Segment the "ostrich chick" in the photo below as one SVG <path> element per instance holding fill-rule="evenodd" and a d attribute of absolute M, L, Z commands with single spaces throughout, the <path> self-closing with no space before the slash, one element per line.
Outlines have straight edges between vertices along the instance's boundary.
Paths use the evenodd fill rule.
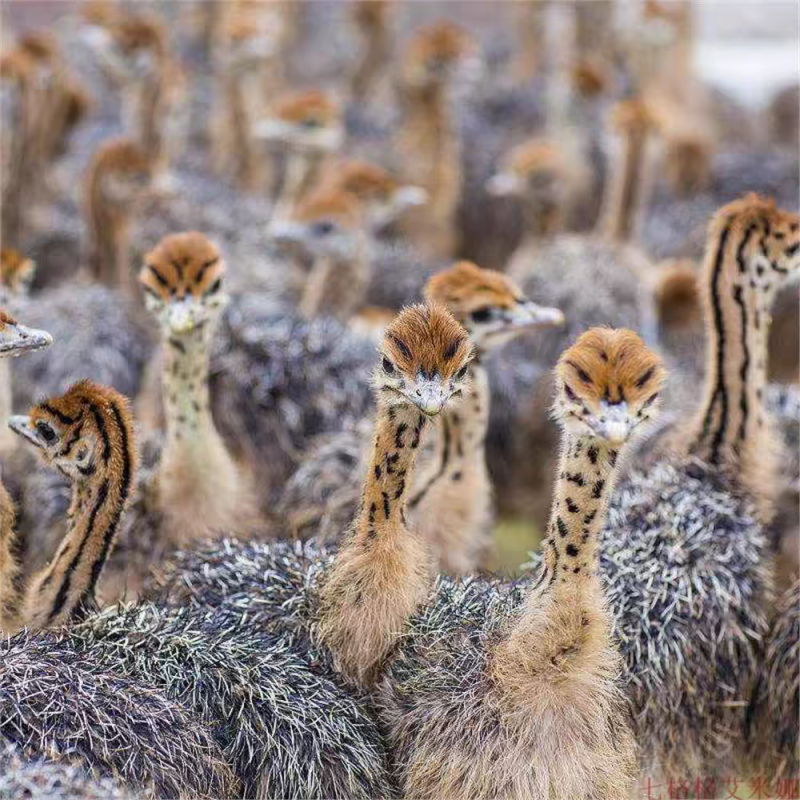
<path fill-rule="evenodd" d="M 558 362 L 553 412 L 562 430 L 559 473 L 544 548 L 542 569 L 530 585 L 504 586 L 496 581 L 440 579 L 422 610 L 411 619 L 377 691 L 379 708 L 396 759 L 402 793 L 416 797 L 628 797 L 635 772 L 635 750 L 619 680 L 622 666 L 611 636 L 611 623 L 598 573 L 598 539 L 618 471 L 620 451 L 658 411 L 649 398 L 659 390 L 665 373 L 656 358 L 631 331 L 595 328 L 583 334 Z"/>
<path fill-rule="evenodd" d="M 418 31 L 408 46 L 400 67 L 399 90 L 404 110 L 404 118 L 395 143 L 398 165 L 405 179 L 425 189 L 428 194 L 428 201 L 425 207 L 407 215 L 399 226 L 400 231 L 429 256 L 440 258 L 452 258 L 457 244 L 457 213 L 461 195 L 461 148 L 457 122 L 453 117 L 449 95 L 459 69 L 474 52 L 474 43 L 466 33 L 456 26 L 445 21 Z"/>
<path fill-rule="evenodd" d="M 479 568 L 487 568 L 492 551 L 493 495 L 486 461 L 485 448 L 491 403 L 489 378 L 484 361 L 496 350 L 526 331 L 558 326 L 565 321 L 559 309 L 541 307 L 526 298 L 511 279 L 501 273 L 481 268 L 469 262 L 461 262 L 433 277 L 426 286 L 425 297 L 446 307 L 468 332 L 475 347 L 476 357 L 470 364 L 471 386 L 462 403 L 442 416 L 436 451 L 431 464 L 422 473 L 409 503 L 409 516 L 432 550 L 439 571 L 455 574 L 469 574 Z"/>
<path fill-rule="evenodd" d="M 153 477 L 144 483 L 143 492 L 122 531 L 119 548 L 100 591 L 104 598 L 117 597 L 123 583 L 129 593 L 135 593 L 150 564 L 166 550 L 188 545 L 193 540 L 231 530 L 245 536 L 254 526 L 256 515 L 248 479 L 233 460 L 215 426 L 209 407 L 208 374 L 209 348 L 215 334 L 218 316 L 228 300 L 222 289 L 226 266 L 218 249 L 201 233 L 191 232 L 166 236 L 146 257 L 139 276 L 147 307 L 157 320 L 163 339 L 162 374 L 161 383 L 167 433 Z"/>
<path fill-rule="evenodd" d="M 367 238 L 363 230 L 361 207 L 353 197 L 340 191 L 324 189 L 314 193 L 296 207 L 288 219 L 273 222 L 269 229 L 273 239 L 281 247 L 299 247 L 311 260 L 311 268 L 298 304 L 300 314 L 306 321 L 321 315 L 329 315 L 343 322 L 349 319 L 363 301 L 371 275 Z"/>
<path fill-rule="evenodd" d="M 72 501 L 70 506 L 68 530 L 49 565 L 36 573 L 22 586 L 4 575 L 0 585 L 4 586 L 2 631 L 12 633 L 22 628 L 54 626 L 83 617 L 94 605 L 97 582 L 112 549 L 122 516 L 127 507 L 136 465 L 136 454 L 132 422 L 125 399 L 115 391 L 87 381 L 77 384 L 61 397 L 53 398 L 34 407 L 29 416 L 14 416 L 8 421 L 11 429 L 39 449 L 45 461 L 67 476 L 72 484 Z M 2 532 L 5 571 L 15 576 L 19 567 L 7 556 L 13 552 L 13 533 L 7 529 Z"/>
<path fill-rule="evenodd" d="M 470 365 L 471 386 L 463 400 L 442 416 L 434 452 L 426 453 L 408 505 L 408 517 L 429 543 L 438 571 L 469 573 L 484 564 L 491 547 L 492 491 L 484 451 L 490 406 L 489 379 L 484 361 L 506 342 L 529 330 L 563 323 L 561 311 L 541 307 L 526 299 L 508 277 L 465 261 L 435 275 L 426 285 L 425 297 L 446 307 L 468 332 L 475 347 L 476 357 Z M 356 513 L 360 489 L 358 482 L 366 466 L 361 425 L 329 438 L 309 453 L 287 485 L 280 503 L 292 530 L 303 537 L 313 533 L 324 541 L 341 534 Z"/>
<path fill-rule="evenodd" d="M 136 203 L 143 198 L 152 178 L 151 164 L 146 155 L 134 142 L 128 139 L 115 139 L 101 145 L 93 157 L 87 171 L 84 186 L 84 199 L 89 239 L 88 266 L 93 279 L 127 293 L 129 297 L 135 297 L 133 276 L 130 264 L 129 233 L 132 213 L 136 208 Z"/>
<path fill-rule="evenodd" d="M 340 149 L 344 136 L 344 131 L 341 108 L 333 96 L 318 89 L 281 95 L 274 103 L 268 115 L 255 125 L 254 135 L 285 156 L 285 166 L 281 188 L 271 216 L 277 220 L 285 218 L 318 178 L 320 169 L 328 155 Z"/>
<path fill-rule="evenodd" d="M 122 89 L 123 114 L 126 131 L 137 144 L 152 166 L 154 174 L 162 185 L 167 183 L 167 172 L 177 143 L 179 122 L 178 104 L 182 87 L 182 79 L 177 62 L 170 52 L 166 30 L 158 20 L 147 15 L 117 14 L 112 13 L 105 23 L 91 29 L 88 38 L 109 78 Z"/>
<path fill-rule="evenodd" d="M 766 401 L 766 370 L 770 304 L 781 284 L 800 270 L 800 217 L 775 208 L 773 203 L 752 195 L 724 206 L 710 222 L 703 274 L 703 295 L 707 331 L 705 376 L 699 407 L 659 443 L 654 455 L 641 469 L 633 468 L 611 502 L 611 521 L 603 533 L 601 566 L 629 676 L 629 691 L 635 711 L 636 733 L 642 752 L 642 774 L 680 781 L 690 776 L 730 774 L 732 748 L 741 735 L 747 697 L 763 665 L 757 654 L 773 593 L 771 554 L 764 525 L 772 520 L 781 482 L 777 471 L 779 450 Z"/>

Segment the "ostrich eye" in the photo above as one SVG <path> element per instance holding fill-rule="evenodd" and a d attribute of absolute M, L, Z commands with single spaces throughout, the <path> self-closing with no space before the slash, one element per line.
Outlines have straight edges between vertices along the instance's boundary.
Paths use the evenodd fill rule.
<path fill-rule="evenodd" d="M 36 427 L 40 435 L 44 440 L 44 441 L 49 443 L 54 441 L 57 437 L 56 433 L 50 425 L 43 421 L 37 421 Z"/>
<path fill-rule="evenodd" d="M 322 127 L 322 124 L 320 120 L 313 118 L 308 118 L 301 123 L 303 127 L 310 130 L 315 129 Z"/>
<path fill-rule="evenodd" d="M 484 307 L 477 309 L 471 313 L 471 318 L 476 322 L 485 322 L 489 320 L 491 316 L 491 309 L 487 307 Z"/>
<path fill-rule="evenodd" d="M 467 372 L 467 367 L 466 365 L 460 369 L 456 374 L 456 378 L 460 380 L 464 378 Z"/>
<path fill-rule="evenodd" d="M 312 229 L 314 235 L 321 236 L 328 236 L 333 232 L 335 227 L 334 223 L 328 220 L 323 220 L 313 224 Z"/>
<path fill-rule="evenodd" d="M 393 374 L 395 370 L 394 366 L 385 356 L 382 361 L 382 366 L 384 370 L 387 374 Z"/>

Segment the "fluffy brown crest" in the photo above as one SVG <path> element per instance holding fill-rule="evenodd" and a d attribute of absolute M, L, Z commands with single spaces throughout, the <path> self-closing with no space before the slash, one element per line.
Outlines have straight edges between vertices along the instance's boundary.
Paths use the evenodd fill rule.
<path fill-rule="evenodd" d="M 459 59 L 474 49 L 474 41 L 463 29 L 452 23 L 445 21 L 440 21 L 420 29 L 414 36 L 409 44 L 406 57 L 408 63 L 415 63 L 419 65 L 451 64 Z"/>
<path fill-rule="evenodd" d="M 36 61 L 50 64 L 59 58 L 59 48 L 54 38 L 50 35 L 40 31 L 28 33 L 19 39 L 18 47 L 29 56 Z"/>
<path fill-rule="evenodd" d="M 647 347 L 635 332 L 625 329 L 592 328 L 581 335 L 572 347 L 563 353 L 556 367 L 556 373 L 570 392 L 593 403 L 604 400 L 610 403 L 626 402 L 630 405 L 636 405 L 659 391 L 666 374 L 659 358 Z"/>
<path fill-rule="evenodd" d="M 84 0 L 81 6 L 81 15 L 84 20 L 90 24 L 105 27 L 118 17 L 118 10 L 115 3 L 108 0 Z"/>
<path fill-rule="evenodd" d="M 299 92 L 294 92 L 280 97 L 273 106 L 275 116 L 287 122 L 298 124 L 315 124 L 323 126 L 335 121 L 340 117 L 340 107 L 331 95 L 321 90 L 310 90 Z"/>
<path fill-rule="evenodd" d="M 386 169 L 365 161 L 353 159 L 342 162 L 333 166 L 323 178 L 323 185 L 330 188 L 353 195 L 360 201 L 387 200 L 398 187 L 398 183 L 395 179 Z"/>
<path fill-rule="evenodd" d="M 511 149 L 505 160 L 505 168 L 521 177 L 526 177 L 535 173 L 558 173 L 563 171 L 565 166 L 562 150 L 549 140 L 542 137 L 534 137 Z"/>
<path fill-rule="evenodd" d="M 360 222 L 360 211 L 358 203 L 353 196 L 342 191 L 324 188 L 314 192 L 301 203 L 292 213 L 292 220 L 305 223 L 320 220 L 329 220 L 335 222 L 344 228 L 351 229 L 357 228 Z"/>
<path fill-rule="evenodd" d="M 613 130 L 626 134 L 646 133 L 655 125 L 654 117 L 645 101 L 639 98 L 632 98 L 618 103 L 613 107 L 611 119 Z"/>
<path fill-rule="evenodd" d="M 660 266 L 654 292 L 654 299 L 657 316 L 661 324 L 669 326 L 682 326 L 702 319 L 702 309 L 697 267 L 689 260 L 681 260 Z"/>
<path fill-rule="evenodd" d="M 126 138 L 116 138 L 101 145 L 93 156 L 89 173 L 97 175 L 101 174 L 106 175 L 113 173 L 123 175 L 146 174 L 150 172 L 150 166 L 147 158 L 135 142 Z"/>
<path fill-rule="evenodd" d="M 0 78 L 7 80 L 23 83 L 29 80 L 33 67 L 33 63 L 29 55 L 18 48 L 0 56 Z"/>
<path fill-rule="evenodd" d="M 453 317 L 445 307 L 432 303 L 407 306 L 397 315 L 384 333 L 383 351 L 397 368 L 411 375 L 421 372 L 426 375 L 439 374 L 444 380 L 452 377 L 472 356 L 473 348 L 466 331 Z"/>
<path fill-rule="evenodd" d="M 572 67 L 572 83 L 578 93 L 585 98 L 596 97 L 609 89 L 610 83 L 610 77 L 607 70 L 602 65 L 583 58 Z"/>
<path fill-rule="evenodd" d="M 105 466 L 112 470 L 124 470 L 128 473 L 126 477 L 129 484 L 135 471 L 136 450 L 133 418 L 126 398 L 114 389 L 88 380 L 82 380 L 71 387 L 61 396 L 53 397 L 33 407 L 29 414 L 31 428 L 41 429 L 43 423 L 50 427 L 62 440 L 77 439 L 92 430 L 104 447 L 102 455 Z"/>
<path fill-rule="evenodd" d="M 1 248 L 0 253 L 0 285 L 4 286 L 14 292 L 31 281 L 35 268 L 35 263 L 13 248 Z"/>
<path fill-rule="evenodd" d="M 733 233 L 740 234 L 752 227 L 757 234 L 752 241 L 757 241 L 764 257 L 784 273 L 798 269 L 798 252 L 800 252 L 800 218 L 798 214 L 777 208 L 773 199 L 767 198 L 751 193 L 722 207 L 713 217 L 709 227 L 709 238 L 714 241 L 725 227 L 736 229 Z"/>
<path fill-rule="evenodd" d="M 108 26 L 108 30 L 118 46 L 126 53 L 132 53 L 136 51 L 150 49 L 159 54 L 164 54 L 167 49 L 166 33 L 163 25 L 153 17 L 136 15 L 138 16 L 127 16 L 112 20 Z"/>
<path fill-rule="evenodd" d="M 390 8 L 390 3 L 385 0 L 358 0 L 353 4 L 352 11 L 353 18 L 357 24 L 366 28 L 381 27 L 385 24 Z"/>
<path fill-rule="evenodd" d="M 16 324 L 16 320 L 7 312 L 3 309 L 0 309 L 0 328 L 8 324 Z"/>
<path fill-rule="evenodd" d="M 427 300 L 447 307 L 456 320 L 463 321 L 477 308 L 487 307 L 514 308 L 523 297 L 522 293 L 513 281 L 505 275 L 496 271 L 482 268 L 471 262 L 462 261 L 443 271 L 438 273 L 429 280 L 425 289 L 425 296 Z"/>
<path fill-rule="evenodd" d="M 145 263 L 140 272 L 139 279 L 146 290 L 156 295 L 166 302 L 190 296 L 198 298 L 218 289 L 225 272 L 225 264 L 218 249 L 200 232 L 184 232 L 164 237 L 159 243 L 145 258 Z"/>

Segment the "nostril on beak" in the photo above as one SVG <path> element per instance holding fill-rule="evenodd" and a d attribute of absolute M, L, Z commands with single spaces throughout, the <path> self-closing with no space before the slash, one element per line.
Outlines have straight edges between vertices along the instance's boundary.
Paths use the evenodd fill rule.
<path fill-rule="evenodd" d="M 416 395 L 418 396 L 422 396 L 422 394 L 421 390 L 417 389 L 416 391 Z"/>

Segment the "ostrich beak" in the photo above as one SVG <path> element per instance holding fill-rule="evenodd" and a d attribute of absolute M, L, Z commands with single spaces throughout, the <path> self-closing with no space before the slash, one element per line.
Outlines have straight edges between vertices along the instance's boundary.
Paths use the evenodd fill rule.
<path fill-rule="evenodd" d="M 6 322 L 0 329 L 0 357 L 7 356 L 15 356 L 43 349 L 51 345 L 53 341 L 52 336 L 46 331 L 30 328 L 15 322 Z"/>
<path fill-rule="evenodd" d="M 9 418 L 8 425 L 12 431 L 38 448 L 42 448 L 44 445 L 37 433 L 36 429 L 32 426 L 30 417 L 26 415 L 14 415 Z"/>

